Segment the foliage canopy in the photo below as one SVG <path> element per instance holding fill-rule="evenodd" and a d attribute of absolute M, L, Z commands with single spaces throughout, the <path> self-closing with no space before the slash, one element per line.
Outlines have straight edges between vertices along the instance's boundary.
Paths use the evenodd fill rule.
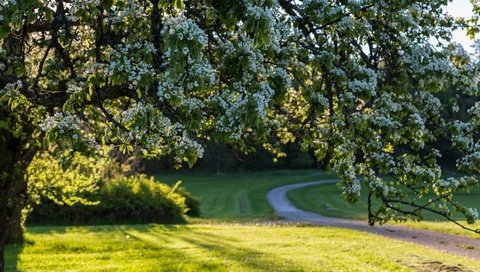
<path fill-rule="evenodd" d="M 35 110 L 27 112 L 43 120 L 34 132 L 44 136 L 59 155 L 69 151 L 95 152 L 99 145 L 110 145 L 126 152 L 140 149 L 146 157 L 174 154 L 178 163 L 194 164 L 203 154 L 203 144 L 210 139 L 221 140 L 249 149 L 244 143 L 249 139 L 265 143 L 265 147 L 281 156 L 281 144 L 297 142 L 306 150 L 313 149 L 318 160 L 325 160 L 342 179 L 339 185 L 347 200 L 356 201 L 363 185 L 368 188 L 369 199 L 376 198 L 382 202 L 379 209 L 369 209 L 369 223 L 408 218 L 421 219 L 422 211 L 429 210 L 449 217 L 451 209 L 461 211 L 471 223 L 479 216 L 475 209 L 462 206 L 452 201 L 452 194 L 460 190 L 467 190 L 478 183 L 474 174 L 480 170 L 480 102 L 475 103 L 467 112 L 468 117 L 460 120 L 444 112 L 455 112 L 459 108 L 455 101 L 441 102 L 435 94 L 452 87 L 475 99 L 479 96 L 477 66 L 458 45 L 450 43 L 452 29 L 469 24 L 471 33 L 476 33 L 475 21 L 456 20 L 443 11 L 448 0 L 335 0 L 292 1 L 288 0 L 140 0 L 81 0 L 77 1 L 45 0 L 4 0 L 0 4 L 0 100 L 8 105 L 7 112 L 24 116 L 27 103 Z M 438 160 L 443 154 L 435 147 L 445 143 L 463 154 L 455 164 L 466 176 L 444 178 Z M 425 204 L 417 201 L 429 192 L 436 195 Z M 7 123 L 12 132 L 18 123 Z"/>

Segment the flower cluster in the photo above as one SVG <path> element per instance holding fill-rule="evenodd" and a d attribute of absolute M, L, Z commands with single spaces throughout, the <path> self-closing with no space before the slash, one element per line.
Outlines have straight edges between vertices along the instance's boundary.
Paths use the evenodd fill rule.
<path fill-rule="evenodd" d="M 165 26 L 162 30 L 162 35 L 166 35 L 168 34 L 173 36 L 172 38 L 176 39 L 179 41 L 188 41 L 197 42 L 200 46 L 204 46 L 207 42 L 207 38 L 205 32 L 191 19 L 187 18 L 183 15 L 180 15 L 176 17 L 171 17 L 165 22 Z"/>
<path fill-rule="evenodd" d="M 216 101 L 223 110 L 225 112 L 221 115 L 220 115 L 216 122 L 216 127 L 219 132 L 227 134 L 230 138 L 239 140 L 242 135 L 246 125 L 241 122 L 242 116 L 245 111 L 248 101 L 245 97 L 235 94 L 231 92 L 227 89 L 228 90 L 223 91 L 221 96 L 216 96 Z"/>
<path fill-rule="evenodd" d="M 392 190 L 394 189 L 389 186 L 388 186 L 384 180 L 378 177 L 374 177 L 371 179 L 367 179 L 367 182 L 372 190 L 380 191 L 384 197 L 387 197 L 391 189 Z"/>
<path fill-rule="evenodd" d="M 465 152 L 472 151 L 474 146 L 474 141 L 473 137 L 474 127 L 472 124 L 473 123 L 456 120 L 451 123 L 451 127 L 452 135 L 451 139 L 453 146 L 454 146 Z"/>
<path fill-rule="evenodd" d="M 80 93 L 84 90 L 85 86 L 85 82 L 79 81 L 81 82 L 73 81 L 69 81 L 67 85 L 67 90 L 66 92 L 70 94 L 76 94 Z"/>
<path fill-rule="evenodd" d="M 107 21 L 112 24 L 124 23 L 129 20 L 136 20 L 140 18 L 146 18 L 147 16 L 145 11 L 145 7 L 140 1 L 134 0 L 125 0 L 117 2 L 117 4 L 112 6 L 108 13 Z"/>
<path fill-rule="evenodd" d="M 351 201 L 355 201 L 360 195 L 361 189 L 361 183 L 358 177 L 358 165 L 354 162 L 356 161 L 354 151 L 355 147 L 353 143 L 349 142 L 345 137 L 340 144 L 334 148 L 334 151 L 336 158 L 333 164 L 332 170 L 336 173 L 342 177 L 341 185 L 342 187 L 342 193 L 347 199 Z"/>
<path fill-rule="evenodd" d="M 405 64 L 408 65 L 412 72 L 415 76 L 419 87 L 425 90 L 439 91 L 446 87 L 451 78 L 456 76 L 457 73 L 450 62 L 444 58 L 435 57 L 434 49 L 432 49 L 430 45 L 420 44 L 410 50 L 409 53 L 402 54 L 402 59 Z"/>
<path fill-rule="evenodd" d="M 146 60 L 147 56 L 155 54 L 156 50 L 153 44 L 148 42 L 138 42 L 116 47 L 111 53 L 111 60 L 106 69 L 106 76 L 111 77 L 115 77 L 122 82 L 126 80 L 131 88 L 146 86 L 148 86 L 149 82 L 155 73 L 152 64 Z"/>
<path fill-rule="evenodd" d="M 54 129 L 59 129 L 61 134 L 62 134 L 66 131 L 73 130 L 71 129 L 76 130 L 79 128 L 80 120 L 79 118 L 69 113 L 66 113 L 65 115 L 61 112 L 57 112 L 52 116 L 50 116 L 46 118 L 44 122 L 40 125 L 43 131 L 48 131 Z"/>
<path fill-rule="evenodd" d="M 102 2 L 99 0 L 75 0 L 77 1 L 72 1 L 72 3 L 70 4 L 68 9 L 69 11 L 67 15 L 67 19 L 71 21 L 77 21 L 80 17 L 84 16 L 89 13 L 97 7 Z"/>
<path fill-rule="evenodd" d="M 176 156 L 176 160 L 180 163 L 185 160 L 195 160 L 202 157 L 204 152 L 203 147 L 189 136 L 184 125 L 177 122 L 173 122 L 167 117 L 161 114 L 152 104 L 137 102 L 135 104 L 115 117 L 116 122 L 121 124 L 127 129 L 120 133 L 120 137 L 125 144 L 132 144 L 141 143 L 149 154 L 165 155 L 174 152 Z"/>
<path fill-rule="evenodd" d="M 439 179 L 437 183 L 434 184 L 434 188 L 439 188 L 442 190 L 456 190 L 456 189 L 461 187 L 465 188 L 468 184 L 468 182 L 467 178 L 463 177 L 458 178 L 454 177 L 450 177 L 446 179 Z"/>
<path fill-rule="evenodd" d="M 469 217 L 474 221 L 478 220 L 479 218 L 478 210 L 475 208 L 467 208 L 466 211 L 468 215 L 468 217 Z"/>
<path fill-rule="evenodd" d="M 303 15 L 307 13 L 311 21 L 321 25 L 322 24 L 330 21 L 334 18 L 342 18 L 346 16 L 341 17 L 338 15 L 342 14 L 343 8 L 345 8 L 340 5 L 330 5 L 329 0 L 305 0 L 307 1 L 302 1 L 300 6 L 299 13 Z"/>
<path fill-rule="evenodd" d="M 259 4 L 255 4 L 250 1 L 243 1 L 245 9 L 246 20 L 244 22 L 244 28 L 247 33 L 253 33 L 255 43 L 259 45 L 271 47 L 278 52 L 280 49 L 278 45 L 278 39 L 281 34 L 275 31 L 276 24 L 276 20 L 273 13 L 272 9 L 266 5 L 261 0 Z"/>
<path fill-rule="evenodd" d="M 182 107 L 188 110 L 193 110 L 204 106 L 201 100 L 191 97 L 192 94 L 204 88 L 207 88 L 215 83 L 215 74 L 211 65 L 203 52 L 207 42 L 207 37 L 203 30 L 192 20 L 181 16 L 168 18 L 162 31 L 165 39 L 165 47 L 164 60 L 168 65 L 168 67 L 161 76 L 158 85 L 157 94 L 159 101 L 166 101 L 175 108 Z"/>
<path fill-rule="evenodd" d="M 356 66 L 355 74 L 358 74 L 354 79 L 348 82 L 348 88 L 354 93 L 366 93 L 373 97 L 376 95 L 377 81 L 377 76 L 375 72 L 371 69 L 361 66 Z"/>
<path fill-rule="evenodd" d="M 13 83 L 8 83 L 2 88 L 4 89 L 0 89 L 0 103 L 8 105 L 12 110 L 20 106 L 24 106 L 31 105 L 30 101 L 19 91 L 23 88 L 23 84 L 22 81 L 18 80 L 17 82 Z"/>
<path fill-rule="evenodd" d="M 5 85 L 3 89 L 0 89 L 0 94 L 2 98 L 8 99 L 12 99 L 18 96 L 19 94 L 20 89 L 23 88 L 23 84 L 22 81 L 18 80 L 17 82 L 13 83 L 9 83 Z"/>
<path fill-rule="evenodd" d="M 276 67 L 272 69 L 268 69 L 270 70 L 268 73 L 272 79 L 276 81 L 277 84 L 275 85 L 279 85 L 283 88 L 281 89 L 287 89 L 291 87 L 292 83 L 291 77 L 290 76 L 284 68 L 278 67 Z"/>
<path fill-rule="evenodd" d="M 460 159 L 457 160 L 457 167 L 461 170 L 468 172 L 474 172 L 472 171 L 480 172 L 480 144 L 477 143 L 475 146 L 476 151 L 474 151 L 465 155 Z"/>
<path fill-rule="evenodd" d="M 4 1 L 0 2 L 0 11 L 1 13 L 2 9 L 6 8 L 6 7 L 15 5 L 18 2 L 15 0 L 2 0 Z"/>
<path fill-rule="evenodd" d="M 252 39 L 242 35 L 233 41 L 220 41 L 220 47 L 224 55 L 222 59 L 222 63 L 220 69 L 233 75 L 235 79 L 241 83 L 239 84 L 245 85 L 249 82 L 257 80 L 256 76 L 267 73 L 264 63 L 264 57 L 261 51 L 254 46 L 254 42 Z"/>

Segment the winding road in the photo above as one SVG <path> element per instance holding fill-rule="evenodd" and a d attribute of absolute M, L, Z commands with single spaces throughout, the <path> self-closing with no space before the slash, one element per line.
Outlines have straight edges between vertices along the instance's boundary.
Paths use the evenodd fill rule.
<path fill-rule="evenodd" d="M 339 227 L 363 231 L 396 239 L 420 244 L 446 252 L 476 259 L 480 260 L 480 238 L 476 239 L 430 231 L 390 225 L 376 226 L 370 226 L 364 221 L 344 219 L 323 216 L 319 214 L 298 209 L 287 199 L 287 192 L 294 189 L 310 186 L 337 182 L 337 180 L 326 180 L 322 181 L 317 181 L 301 183 L 283 186 L 273 189 L 267 193 L 267 198 L 277 215 L 284 218 L 289 221 L 304 222 L 316 225 Z"/>

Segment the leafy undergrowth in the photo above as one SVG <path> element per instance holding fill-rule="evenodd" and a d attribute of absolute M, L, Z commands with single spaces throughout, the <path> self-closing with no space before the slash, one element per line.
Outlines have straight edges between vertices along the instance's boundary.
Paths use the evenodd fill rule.
<path fill-rule="evenodd" d="M 435 263 L 435 268 L 442 267 L 453 269 L 447 271 L 480 271 L 480 263 L 475 261 L 443 253 L 417 245 L 397 241 L 393 244 L 390 239 L 356 231 L 325 227 L 312 227 L 296 225 L 258 225 L 219 224 L 215 225 L 149 225 L 74 227 L 30 227 L 27 231 L 27 242 L 22 249 L 9 246 L 7 252 L 7 271 L 197 271 L 416 271 Z M 442 271 L 437 269 L 424 271 Z"/>

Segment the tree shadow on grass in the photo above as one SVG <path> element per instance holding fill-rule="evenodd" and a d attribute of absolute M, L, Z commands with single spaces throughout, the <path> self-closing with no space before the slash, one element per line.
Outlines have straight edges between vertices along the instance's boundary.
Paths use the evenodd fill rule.
<path fill-rule="evenodd" d="M 5 250 L 6 248 L 5 255 L 5 272 L 13 271 L 21 271 L 18 265 L 19 265 L 19 259 L 20 255 L 23 251 L 25 244 L 23 243 L 15 243 L 13 244 L 7 244 Z M 25 243 L 32 243 L 28 240 L 26 240 Z"/>
<path fill-rule="evenodd" d="M 287 270 L 290 271 L 298 269 L 292 261 L 279 255 L 260 251 L 238 245 L 238 243 L 232 242 L 224 242 L 226 239 L 222 236 L 212 234 L 207 235 L 193 231 L 191 237 L 182 237 L 181 239 L 211 252 L 211 255 L 221 259 L 224 259 L 234 263 L 238 266 L 248 268 L 255 271 L 261 270 L 266 271 L 283 271 Z"/>
<path fill-rule="evenodd" d="M 158 271 L 230 271 L 224 263 L 220 262 L 195 258 L 185 253 L 185 248 L 175 248 L 163 245 L 170 245 L 176 243 L 175 238 L 173 238 L 164 233 L 157 232 L 156 234 L 148 233 L 142 233 L 138 234 L 126 231 L 124 233 L 129 236 L 129 238 L 147 245 L 150 250 L 154 250 L 157 254 L 153 257 L 162 259 L 158 266 Z M 158 257 L 158 251 L 164 250 L 164 254 L 159 256 Z M 173 260 L 175 261 L 168 261 Z"/>
<path fill-rule="evenodd" d="M 155 247 L 174 251 L 181 257 L 176 260 L 180 268 L 183 264 L 200 266 L 208 270 L 231 270 L 230 267 L 233 266 L 235 270 L 272 271 L 299 270 L 297 265 L 287 258 L 267 252 L 256 250 L 239 245 L 240 240 L 232 239 L 231 237 L 227 237 L 210 233 L 206 234 L 188 228 L 188 232 L 180 233 L 177 235 L 169 235 L 168 232 L 155 231 L 146 233 L 142 233 L 124 232 L 132 238 Z M 182 246 L 177 247 L 171 246 L 181 242 Z M 208 269 L 202 266 L 211 265 Z M 188 253 L 193 251 L 192 255 Z"/>
<path fill-rule="evenodd" d="M 224 235 L 214 230 L 206 233 L 193 227 L 182 225 L 160 225 L 153 224 L 149 225 L 97 226 L 93 227 L 43 228 L 28 232 L 39 234 L 61 234 L 70 232 L 79 233 L 95 232 L 99 234 L 103 233 L 121 235 L 127 240 L 134 241 L 142 243 L 128 249 L 139 253 L 141 259 L 150 259 L 150 262 L 158 263 L 158 271 L 217 271 L 244 270 L 285 271 L 300 270 L 301 263 L 296 263 L 287 256 L 276 254 L 274 249 L 271 251 L 261 250 L 254 245 L 250 246 L 242 244 L 247 239 L 256 239 L 254 238 L 242 237 L 241 233 L 237 235 L 231 233 Z M 12 266 L 12 270 L 7 271 L 15 271 L 16 266 Z M 18 255 L 22 249 L 17 248 Z"/>

